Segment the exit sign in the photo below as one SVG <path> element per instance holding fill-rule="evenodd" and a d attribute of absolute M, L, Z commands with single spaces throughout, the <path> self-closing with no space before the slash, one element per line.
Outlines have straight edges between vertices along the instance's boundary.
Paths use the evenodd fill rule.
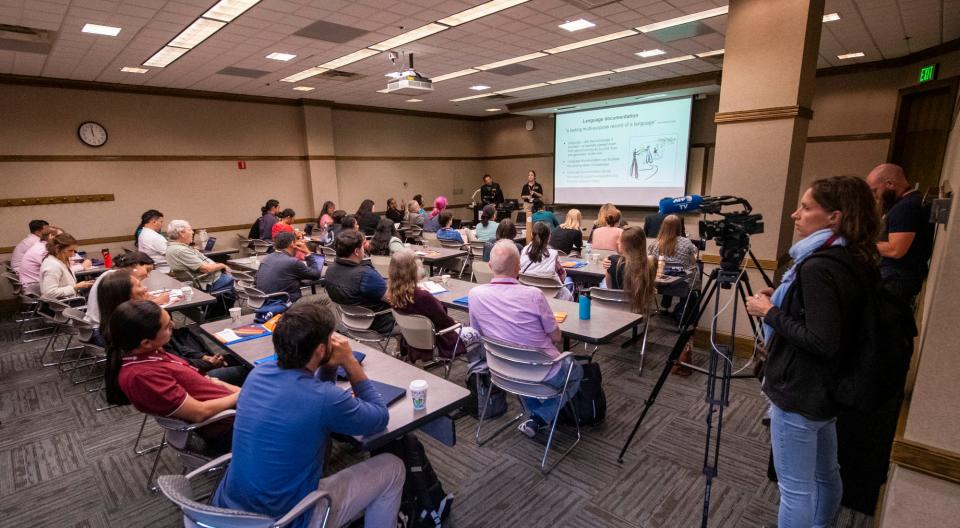
<path fill-rule="evenodd" d="M 922 83 L 934 80 L 937 78 L 938 70 L 938 63 L 924 66 L 920 69 L 919 78 L 919 83 Z"/>

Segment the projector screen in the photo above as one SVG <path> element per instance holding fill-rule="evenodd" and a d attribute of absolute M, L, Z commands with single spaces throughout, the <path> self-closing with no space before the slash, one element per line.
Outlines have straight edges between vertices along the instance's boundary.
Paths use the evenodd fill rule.
<path fill-rule="evenodd" d="M 594 205 L 610 202 L 620 206 L 655 206 L 661 198 L 684 195 L 688 160 L 692 97 L 577 112 L 557 114 L 555 130 L 555 180 L 554 199 L 556 203 Z"/>

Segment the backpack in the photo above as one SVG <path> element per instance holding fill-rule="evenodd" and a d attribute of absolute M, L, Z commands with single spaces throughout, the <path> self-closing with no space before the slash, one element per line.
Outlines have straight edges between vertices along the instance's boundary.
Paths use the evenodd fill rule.
<path fill-rule="evenodd" d="M 284 313 L 289 308 L 290 304 L 284 301 L 278 299 L 274 299 L 257 308 L 255 312 L 254 322 L 258 324 L 262 324 L 268 321 L 278 314 Z"/>
<path fill-rule="evenodd" d="M 487 397 L 487 393 L 490 392 L 490 399 L 486 409 L 484 419 L 496 418 L 504 414 L 507 410 L 506 392 L 492 384 L 489 372 L 470 373 L 465 384 L 470 391 L 468 399 L 462 406 L 463 411 L 475 418 L 479 419 L 481 410 Z"/>
<path fill-rule="evenodd" d="M 392 453 L 403 461 L 406 468 L 406 479 L 404 483 L 399 514 L 400 521 L 399 526 L 406 528 L 441 528 L 450 513 L 454 496 L 445 492 L 426 455 L 423 445 L 412 431 L 386 446 L 381 452 Z"/>
<path fill-rule="evenodd" d="M 564 406 L 560 414 L 560 419 L 566 424 L 574 424 L 574 417 L 571 411 L 570 406 L 574 408 L 581 425 L 595 425 L 604 421 L 607 407 L 605 393 L 602 386 L 602 375 L 600 367 L 597 363 L 593 363 L 589 356 L 574 356 L 575 360 L 580 363 L 583 369 L 583 377 L 580 383 L 579 391 L 570 399 L 569 404 Z"/>
<path fill-rule="evenodd" d="M 858 324 L 854 331 L 857 335 L 856 348 L 846 352 L 842 360 L 836 384 L 829 392 L 831 399 L 843 409 L 865 412 L 872 412 L 891 399 L 902 394 L 913 351 L 913 339 L 918 333 L 912 310 L 908 303 L 886 290 L 879 280 L 872 284 L 866 281 L 863 273 L 844 260 L 826 252 L 818 252 L 805 259 L 824 258 L 841 263 L 853 276 L 858 277 L 866 293 Z M 795 283 L 799 284 L 800 276 L 799 272 Z M 798 298 L 803 308 L 802 294 Z"/>
<path fill-rule="evenodd" d="M 260 222 L 261 218 L 257 218 L 254 222 L 251 227 L 248 234 L 248 238 L 252 240 L 255 239 L 259 239 L 261 235 L 260 231 L 261 229 Z"/>

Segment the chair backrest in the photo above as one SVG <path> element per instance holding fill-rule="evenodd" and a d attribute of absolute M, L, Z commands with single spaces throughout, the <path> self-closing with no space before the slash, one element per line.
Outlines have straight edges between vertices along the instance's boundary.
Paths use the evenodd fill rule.
<path fill-rule="evenodd" d="M 324 255 L 325 259 L 336 259 L 337 257 L 335 249 L 331 247 L 327 246 L 321 246 L 321 250 L 323 255 Z"/>
<path fill-rule="evenodd" d="M 68 323 L 69 319 L 63 314 L 66 310 L 71 308 L 69 305 L 58 300 L 42 298 L 41 301 L 44 306 L 40 311 L 41 315 L 50 320 L 57 323 Z"/>
<path fill-rule="evenodd" d="M 264 240 L 256 239 L 251 240 L 253 248 L 255 254 L 260 255 L 268 253 L 273 246 L 272 242 Z"/>
<path fill-rule="evenodd" d="M 246 286 L 243 290 L 246 297 L 248 306 L 254 309 L 258 309 L 266 303 L 268 298 L 268 294 L 256 288 L 252 286 Z"/>
<path fill-rule="evenodd" d="M 521 273 L 518 278 L 518 281 L 522 284 L 536 287 L 542 291 L 549 299 L 555 296 L 564 285 L 559 280 L 554 277 L 547 277 L 525 274 Z"/>
<path fill-rule="evenodd" d="M 589 294 L 591 301 L 603 306 L 624 311 L 630 311 L 631 303 L 625 291 L 621 289 L 614 289 L 595 287 L 590 289 Z"/>
<path fill-rule="evenodd" d="M 414 348 L 428 350 L 432 350 L 436 344 L 436 338 L 435 327 L 430 319 L 421 315 L 406 315 L 392 310 L 395 321 L 399 327 L 404 339 L 408 345 Z"/>
<path fill-rule="evenodd" d="M 557 358 L 551 358 L 546 351 L 537 348 L 520 345 L 488 337 L 482 337 L 483 345 L 486 352 L 486 359 L 493 383 L 505 390 L 512 393 L 530 397 L 549 398 L 559 394 L 560 389 L 544 384 L 543 380 L 547 378 L 556 362 L 570 353 L 564 354 Z"/>
<path fill-rule="evenodd" d="M 86 320 L 84 312 L 75 308 L 69 308 L 69 307 L 63 310 L 63 315 L 77 331 L 81 341 L 88 341 L 92 337 L 93 331 L 96 327 L 90 322 Z"/>
<path fill-rule="evenodd" d="M 470 256 L 476 259 L 478 258 L 482 258 L 485 245 L 485 242 L 481 241 L 473 241 L 469 243 L 469 248 Z"/>
<path fill-rule="evenodd" d="M 449 248 L 454 249 L 460 249 L 463 245 L 462 243 L 455 241 L 438 239 L 441 247 Z"/>
<path fill-rule="evenodd" d="M 372 266 L 376 269 L 378 273 L 385 278 L 389 276 L 389 266 L 391 257 L 387 256 L 376 255 L 372 255 L 371 260 Z"/>
<path fill-rule="evenodd" d="M 376 316 L 373 311 L 365 307 L 340 304 L 334 303 L 340 316 L 340 320 L 345 327 L 350 330 L 361 330 L 359 331 L 369 330 Z"/>
<path fill-rule="evenodd" d="M 247 271 L 237 270 L 231 270 L 230 273 L 234 278 L 236 283 L 242 282 L 246 282 L 251 283 L 255 280 L 253 275 Z"/>
<path fill-rule="evenodd" d="M 430 233 L 424 232 L 423 235 L 424 235 L 423 239 L 425 247 L 442 247 L 441 243 L 434 235 L 432 238 L 427 236 Z"/>
<path fill-rule="evenodd" d="M 237 510 L 217 507 L 195 500 L 192 486 L 188 478 L 183 475 L 163 475 L 157 478 L 157 486 L 166 497 L 180 508 L 184 516 L 184 526 L 189 526 L 188 520 L 196 526 L 225 526 L 241 528 L 269 528 L 274 526 L 274 519 L 268 516 Z"/>
<path fill-rule="evenodd" d="M 474 276 L 479 284 L 485 284 L 490 282 L 494 276 L 494 273 L 490 267 L 488 262 L 484 262 L 479 259 L 474 259 L 471 264 L 471 268 Z"/>

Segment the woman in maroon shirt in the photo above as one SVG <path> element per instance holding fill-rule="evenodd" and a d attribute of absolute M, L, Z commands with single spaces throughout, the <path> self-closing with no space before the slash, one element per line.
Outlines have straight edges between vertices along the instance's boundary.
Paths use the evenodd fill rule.
<path fill-rule="evenodd" d="M 437 332 L 455 325 L 456 321 L 449 316 L 440 302 L 431 294 L 418 286 L 421 266 L 413 251 L 405 249 L 393 254 L 389 267 L 389 279 L 387 296 L 392 307 L 401 314 L 426 316 L 432 322 Z M 438 336 L 437 341 L 440 355 L 447 358 L 454 357 L 454 352 L 459 353 L 467 352 L 471 366 L 479 359 L 481 346 L 480 333 L 467 325 L 457 331 Z M 433 359 L 433 351 L 423 350 L 406 347 L 406 352 L 410 361 Z"/>

